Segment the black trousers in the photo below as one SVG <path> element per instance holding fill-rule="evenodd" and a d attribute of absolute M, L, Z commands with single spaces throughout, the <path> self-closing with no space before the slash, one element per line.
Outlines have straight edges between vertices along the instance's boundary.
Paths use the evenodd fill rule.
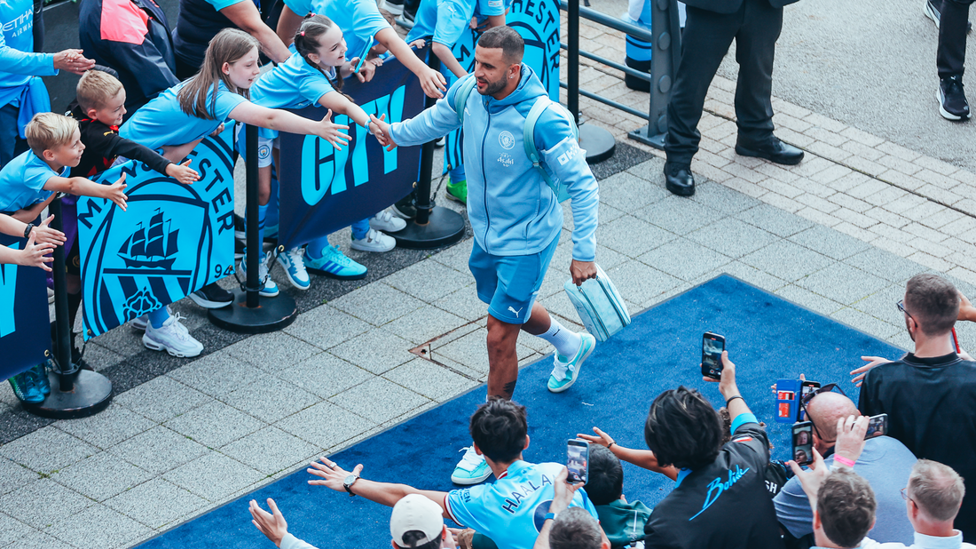
<path fill-rule="evenodd" d="M 767 0 L 744 0 L 740 10 L 731 14 L 721 14 L 687 6 L 687 23 L 682 38 L 682 52 L 668 109 L 668 132 L 664 143 L 669 162 L 688 165 L 697 152 L 701 136 L 697 128 L 702 112 L 707 90 L 723 58 L 734 39 L 736 43 L 736 60 L 739 65 L 738 81 L 735 95 L 735 107 L 740 138 L 746 141 L 760 141 L 769 137 L 773 132 L 771 97 L 771 83 L 775 44 L 782 28 L 783 8 L 772 8 Z"/>
<path fill-rule="evenodd" d="M 941 11 L 937 60 L 938 73 L 940 78 L 963 74 L 965 59 L 969 8 L 974 0 L 943 0 L 941 4 Z"/>

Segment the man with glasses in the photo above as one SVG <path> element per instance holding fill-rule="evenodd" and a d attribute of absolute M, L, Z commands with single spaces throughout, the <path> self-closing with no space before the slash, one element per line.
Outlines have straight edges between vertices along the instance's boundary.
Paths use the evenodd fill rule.
<path fill-rule="evenodd" d="M 907 486 L 901 490 L 905 503 L 908 518 L 914 529 L 914 542 L 909 549 L 976 549 L 976 546 L 962 541 L 962 533 L 953 527 L 954 520 L 959 512 L 965 492 L 963 479 L 952 468 L 937 462 L 920 459 L 913 468 Z M 896 549 L 885 544 L 884 549 Z"/>
<path fill-rule="evenodd" d="M 854 466 L 855 471 L 869 482 L 874 491 L 877 503 L 876 522 L 869 535 L 873 541 L 911 543 L 913 532 L 910 524 L 906 521 L 903 501 L 898 491 L 905 486 L 916 458 L 901 442 L 889 437 L 875 437 L 866 441 L 862 452 Z M 859 415 L 855 405 L 836 384 L 828 384 L 804 396 L 801 405 L 813 427 L 813 446 L 823 457 L 827 465 L 833 465 L 838 419 Z M 788 540 L 792 537 L 796 540 L 813 535 L 813 515 L 808 498 L 804 492 L 799 479 L 794 477 L 787 482 L 783 489 L 773 500 L 778 520 Z"/>
<path fill-rule="evenodd" d="M 962 476 L 969 488 L 955 521 L 955 528 L 961 530 L 966 542 L 976 542 L 976 420 L 973 407 L 976 402 L 976 363 L 967 355 L 958 354 L 953 335 L 953 327 L 960 314 L 961 296 L 951 282 L 934 274 L 919 274 L 908 281 L 904 298 L 900 304 L 907 330 L 915 345 L 914 351 L 895 361 L 882 364 L 869 370 L 864 377 L 858 407 L 863 414 L 870 416 L 886 412 L 889 417 L 889 435 L 905 444 L 916 456 L 948 465 Z"/>

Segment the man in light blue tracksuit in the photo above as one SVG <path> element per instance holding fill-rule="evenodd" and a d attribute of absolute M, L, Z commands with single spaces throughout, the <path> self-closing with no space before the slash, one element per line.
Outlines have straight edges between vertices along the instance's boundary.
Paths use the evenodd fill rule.
<path fill-rule="evenodd" d="M 562 326 L 535 299 L 561 234 L 563 215 L 557 197 L 528 158 L 522 141 L 526 116 L 537 100 L 549 101 L 544 87 L 531 69 L 521 63 L 524 47 L 523 40 L 515 30 L 503 25 L 484 32 L 477 45 L 475 71 L 459 80 L 437 104 L 413 119 L 390 125 L 372 116 L 371 131 L 388 147 L 420 145 L 461 127 L 462 123 L 454 106 L 457 93 L 470 78 L 476 78 L 478 94 L 469 93 L 463 112 L 463 153 L 468 183 L 467 210 L 475 240 L 469 262 L 480 299 L 489 305 L 487 348 L 489 357 L 488 397 L 512 398 L 518 374 L 516 343 L 520 329 L 551 342 L 557 350 L 548 385 L 550 392 L 563 392 L 576 381 L 580 367 L 595 346 L 595 339 L 587 333 L 575 333 Z M 566 112 L 554 105 L 546 109 L 536 123 L 534 141 L 545 168 L 570 194 L 574 221 L 571 274 L 576 285 L 596 276 L 595 235 L 598 218 L 598 185 L 588 167 Z M 451 478 L 457 484 L 477 484 L 492 474 L 480 454 L 470 447 Z"/>

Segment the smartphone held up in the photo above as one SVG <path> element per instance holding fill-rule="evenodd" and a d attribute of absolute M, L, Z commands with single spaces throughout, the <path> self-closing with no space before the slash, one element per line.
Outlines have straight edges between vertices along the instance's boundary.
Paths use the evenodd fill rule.
<path fill-rule="evenodd" d="M 586 484 L 588 477 L 589 445 L 587 441 L 580 439 L 570 439 L 567 443 L 567 467 L 568 471 L 567 482 L 571 484 L 581 483 Z"/>
<path fill-rule="evenodd" d="M 794 423 L 792 431 L 792 450 L 793 460 L 799 465 L 807 465 L 813 461 L 813 444 L 812 431 L 813 423 L 808 421 Z"/>
<path fill-rule="evenodd" d="M 714 334 L 710 332 L 703 333 L 701 371 L 703 376 L 718 380 L 721 379 L 722 365 L 722 354 L 725 349 L 725 338 L 720 335 Z"/>

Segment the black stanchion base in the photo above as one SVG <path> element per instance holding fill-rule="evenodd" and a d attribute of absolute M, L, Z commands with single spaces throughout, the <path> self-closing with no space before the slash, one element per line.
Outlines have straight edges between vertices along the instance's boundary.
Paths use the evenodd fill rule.
<path fill-rule="evenodd" d="M 247 293 L 236 289 L 232 291 L 235 296 L 233 304 L 229 306 L 208 311 L 208 318 L 214 325 L 233 332 L 251 334 L 266 333 L 280 330 L 294 322 L 298 314 L 296 303 L 291 296 L 283 292 L 272 298 L 259 297 L 259 306 L 255 308 L 247 308 L 246 303 Z"/>
<path fill-rule="evenodd" d="M 611 133 L 603 128 L 591 125 L 584 124 L 579 126 L 579 135 L 580 147 L 586 150 L 586 159 L 589 164 L 594 164 L 607 160 L 614 154 L 616 142 Z"/>
<path fill-rule="evenodd" d="M 75 375 L 73 390 L 69 392 L 63 392 L 59 390 L 60 385 L 59 374 L 52 372 L 48 372 L 48 378 L 51 388 L 51 393 L 41 404 L 23 404 L 26 411 L 39 416 L 58 419 L 66 419 L 87 417 L 95 414 L 106 408 L 112 398 L 112 385 L 108 378 L 96 372 L 85 370 L 79 370 Z"/>
<path fill-rule="evenodd" d="M 422 226 L 411 220 L 403 230 L 389 234 L 396 239 L 398 247 L 414 249 L 429 249 L 452 244 L 460 240 L 465 235 L 465 224 L 462 216 L 450 209 L 435 206 L 432 210 L 427 224 Z"/>
<path fill-rule="evenodd" d="M 664 150 L 664 140 L 667 133 L 661 133 L 650 135 L 649 136 L 648 127 L 646 126 L 636 130 L 629 132 L 628 136 L 632 139 L 644 144 L 660 150 Z"/>

